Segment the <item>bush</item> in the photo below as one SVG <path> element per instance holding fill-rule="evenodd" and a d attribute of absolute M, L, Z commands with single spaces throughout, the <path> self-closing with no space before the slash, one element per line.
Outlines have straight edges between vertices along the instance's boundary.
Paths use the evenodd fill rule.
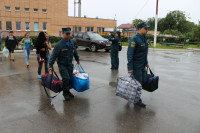
<path fill-rule="evenodd" d="M 128 37 L 123 35 L 121 37 L 121 42 L 127 42 L 128 41 Z M 106 35 L 101 35 L 102 37 L 107 38 L 109 37 Z"/>
<path fill-rule="evenodd" d="M 62 37 L 49 36 L 49 39 L 51 43 L 56 43 L 62 39 Z M 36 44 L 37 40 L 38 37 L 36 36 L 30 36 L 30 38 L 31 38 L 34 45 Z M 16 36 L 17 42 L 19 43 L 24 37 L 25 36 Z M 5 42 L 5 38 L 2 38 L 1 43 L 4 43 Z"/>
<path fill-rule="evenodd" d="M 49 39 L 51 43 L 56 43 L 62 39 L 62 37 L 49 36 Z"/>
<path fill-rule="evenodd" d="M 52 47 L 54 47 L 58 41 L 59 41 L 63 38 L 61 37 L 49 36 L 49 39 L 52 44 Z M 30 36 L 30 37 L 32 40 L 34 46 L 37 42 L 37 38 L 39 37 L 35 36 Z M 25 36 L 16 36 L 17 42 L 19 43 L 24 37 Z M 5 39 L 7 38 L 1 38 L 1 42 L 2 46 L 0 47 L 3 47 L 4 42 L 5 44 Z M 16 49 L 18 49 L 17 47 Z"/>

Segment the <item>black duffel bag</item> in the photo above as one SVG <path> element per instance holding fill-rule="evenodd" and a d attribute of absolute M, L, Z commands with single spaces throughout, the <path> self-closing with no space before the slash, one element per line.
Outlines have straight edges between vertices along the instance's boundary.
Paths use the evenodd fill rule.
<path fill-rule="evenodd" d="M 60 80 L 58 76 L 55 72 L 56 71 L 52 70 L 52 74 L 49 73 L 42 75 L 41 79 L 42 79 L 41 85 L 43 86 L 46 94 L 49 98 L 53 98 L 57 96 L 58 95 L 53 96 L 53 97 L 49 95 L 46 89 L 47 88 L 54 92 L 54 93 L 58 93 L 62 91 L 63 89 L 63 84 L 62 80 Z"/>
<path fill-rule="evenodd" d="M 152 92 L 156 90 L 157 89 L 158 89 L 159 76 L 155 76 L 151 70 L 150 68 L 148 68 L 147 67 L 146 77 L 146 81 L 143 85 L 143 89 L 147 91 Z M 148 69 L 149 69 L 150 73 L 149 75 L 148 73 Z"/>

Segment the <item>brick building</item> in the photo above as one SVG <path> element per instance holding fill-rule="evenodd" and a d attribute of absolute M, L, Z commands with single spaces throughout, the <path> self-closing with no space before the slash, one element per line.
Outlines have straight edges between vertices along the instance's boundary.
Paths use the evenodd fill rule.
<path fill-rule="evenodd" d="M 49 34 L 58 36 L 60 31 L 62 27 L 70 27 L 75 31 L 89 31 L 100 32 L 104 31 L 104 28 L 114 28 L 116 24 L 116 20 L 101 19 L 95 18 L 70 17 L 68 15 L 68 0 L 0 0 L 0 30 L 5 31 L 7 31 L 12 30 L 17 32 L 34 31 L 45 31 L 49 32 Z"/>

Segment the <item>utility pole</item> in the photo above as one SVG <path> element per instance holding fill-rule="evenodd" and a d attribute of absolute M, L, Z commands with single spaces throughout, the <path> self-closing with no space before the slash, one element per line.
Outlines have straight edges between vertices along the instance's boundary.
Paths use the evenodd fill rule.
<path fill-rule="evenodd" d="M 77 4 L 76 0 L 74 0 L 74 17 L 76 17 L 76 2 Z"/>
<path fill-rule="evenodd" d="M 81 17 L 81 0 L 79 0 L 78 3 L 79 12 L 78 13 L 78 17 Z"/>
<path fill-rule="evenodd" d="M 157 27 L 158 13 L 158 0 L 156 0 L 156 13 L 155 20 L 155 24 L 154 37 L 154 47 L 156 47 L 157 37 Z"/>
<path fill-rule="evenodd" d="M 76 17 L 76 4 L 78 4 L 78 17 L 81 17 L 81 0 L 77 0 L 79 1 L 77 3 L 76 0 L 74 0 L 74 17 Z"/>

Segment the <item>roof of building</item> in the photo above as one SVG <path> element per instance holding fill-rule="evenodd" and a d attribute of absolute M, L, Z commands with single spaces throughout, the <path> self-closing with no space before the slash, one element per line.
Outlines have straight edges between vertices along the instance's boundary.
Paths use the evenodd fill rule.
<path fill-rule="evenodd" d="M 121 24 L 121 25 L 117 27 L 120 29 L 130 29 L 134 27 L 134 24 Z"/>

